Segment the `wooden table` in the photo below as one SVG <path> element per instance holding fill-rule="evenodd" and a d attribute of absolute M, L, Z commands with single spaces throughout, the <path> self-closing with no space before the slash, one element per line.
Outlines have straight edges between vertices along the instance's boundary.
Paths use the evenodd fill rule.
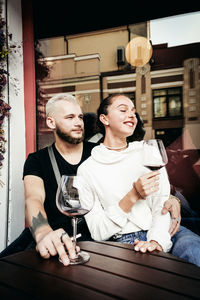
<path fill-rule="evenodd" d="M 134 251 L 132 245 L 126 245 L 117 243 L 105 242 L 100 243 L 96 242 L 80 242 L 79 244 L 83 250 L 90 252 L 91 256 L 90 261 L 83 265 L 70 266 L 65 267 L 60 263 L 56 257 L 46 260 L 42 259 L 34 250 L 30 250 L 6 257 L 0 260 L 0 299 L 53 299 L 57 300 L 64 299 L 138 299 L 153 300 L 162 299 L 200 299 L 200 268 L 174 257 L 169 254 L 158 252 L 142 254 Z"/>

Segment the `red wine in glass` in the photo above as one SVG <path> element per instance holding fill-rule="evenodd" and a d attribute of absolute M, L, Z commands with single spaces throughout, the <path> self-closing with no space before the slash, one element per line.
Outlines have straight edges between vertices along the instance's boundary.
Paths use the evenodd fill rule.
<path fill-rule="evenodd" d="M 160 169 L 165 166 L 164 164 L 162 165 L 145 165 L 145 167 L 146 167 L 152 171 L 156 171 Z"/>
<path fill-rule="evenodd" d="M 144 155 L 143 159 L 144 159 L 143 163 L 145 167 L 146 167 L 152 171 L 155 171 L 160 169 L 166 165 L 168 161 L 166 150 L 162 141 L 163 140 L 157 139 L 150 139 L 152 140 L 147 140 L 143 142 L 144 150 Z"/>
<path fill-rule="evenodd" d="M 90 209 L 81 206 L 81 204 L 79 198 L 78 187 L 77 189 L 78 177 L 76 176 L 72 176 L 62 175 L 60 184 L 58 187 L 56 197 L 56 205 L 60 212 L 68 217 L 72 218 L 73 234 L 73 243 L 76 250 L 76 244 L 77 226 L 78 218 L 82 217 L 90 211 Z M 81 264 L 87 262 L 90 258 L 89 254 L 86 252 L 82 251 L 78 252 L 75 259 L 70 259 L 70 264 Z"/>
<path fill-rule="evenodd" d="M 70 217 L 75 217 L 80 218 L 87 214 L 89 211 L 90 210 L 79 208 L 81 209 L 73 209 L 66 211 L 63 210 L 62 213 L 67 216 Z"/>

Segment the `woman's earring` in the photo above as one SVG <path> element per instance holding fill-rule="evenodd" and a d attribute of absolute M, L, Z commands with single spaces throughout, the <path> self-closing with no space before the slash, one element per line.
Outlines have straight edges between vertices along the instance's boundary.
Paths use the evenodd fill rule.
<path fill-rule="evenodd" d="M 109 122 L 106 122 L 106 125 L 109 125 Z"/>

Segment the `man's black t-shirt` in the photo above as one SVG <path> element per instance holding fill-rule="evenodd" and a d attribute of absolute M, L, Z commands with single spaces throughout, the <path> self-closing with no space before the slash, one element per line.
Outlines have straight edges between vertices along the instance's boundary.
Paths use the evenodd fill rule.
<path fill-rule="evenodd" d="M 34 175 L 39 177 L 43 179 L 46 196 L 45 198 L 44 207 L 47 215 L 48 221 L 50 225 L 54 230 L 58 228 L 63 228 L 67 231 L 69 235 L 72 235 L 71 219 L 59 212 L 56 205 L 56 199 L 57 184 L 53 169 L 48 152 L 48 147 L 47 147 L 30 154 L 29 154 L 24 166 L 23 178 L 27 175 Z M 78 166 L 84 161 L 91 155 L 91 151 L 97 144 L 89 142 L 83 142 L 83 151 L 81 159 L 79 163 L 75 165 L 72 165 L 65 160 L 57 150 L 55 147 L 55 144 L 52 145 L 54 153 L 61 176 L 64 175 L 76 175 Z M 85 222 L 83 220 L 80 224 L 81 228 L 79 229 L 82 234 L 83 239 L 88 239 L 88 233 L 89 233 Z M 85 234 L 87 237 L 84 237 Z"/>

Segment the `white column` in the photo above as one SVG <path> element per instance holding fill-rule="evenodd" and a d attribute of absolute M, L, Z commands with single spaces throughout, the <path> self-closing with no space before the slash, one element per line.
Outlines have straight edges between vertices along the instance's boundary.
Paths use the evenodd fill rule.
<path fill-rule="evenodd" d="M 3 166 L 0 170 L 0 177 L 1 181 L 5 184 L 2 187 L 0 184 L 0 238 L 0 251 L 4 249 L 6 245 L 7 241 L 8 219 L 7 217 L 8 213 L 8 192 L 9 174 L 9 170 L 8 166 L 9 162 L 9 142 L 6 142 L 8 143 L 5 143 L 6 152 L 4 154 Z M 8 131 L 9 123 L 7 117 L 5 117 L 3 122 L 4 138 L 8 141 Z M 5 0 L 3 0 L 1 5 L 2 11 L 2 18 L 6 20 L 6 9 Z M 8 86 L 7 84 L 4 90 L 3 89 L 3 94 L 5 98 L 3 100 L 8 103 L 9 102 L 8 97 Z M 6 61 L 3 66 L 4 69 L 7 70 L 7 66 Z"/>
<path fill-rule="evenodd" d="M 24 195 L 22 175 L 23 173 L 23 167 L 25 159 L 25 128 L 24 105 L 23 67 L 22 29 L 21 0 L 7 0 L 7 14 L 6 19 L 9 33 L 12 34 L 12 40 L 8 41 L 10 45 L 16 45 L 16 46 L 9 55 L 8 60 L 8 68 L 9 74 L 7 86 L 7 94 L 5 98 L 11 107 L 9 119 L 5 123 L 5 128 L 7 136 L 6 150 L 3 168 L 2 171 L 2 178 L 5 183 L 3 190 L 3 199 L 1 205 L 4 210 L 0 209 L 0 219 L 3 226 L 3 232 L 1 225 L 0 251 L 8 245 L 20 234 L 24 227 L 25 222 L 24 207 Z M 4 1 L 4 5 L 6 5 L 5 0 Z"/>

